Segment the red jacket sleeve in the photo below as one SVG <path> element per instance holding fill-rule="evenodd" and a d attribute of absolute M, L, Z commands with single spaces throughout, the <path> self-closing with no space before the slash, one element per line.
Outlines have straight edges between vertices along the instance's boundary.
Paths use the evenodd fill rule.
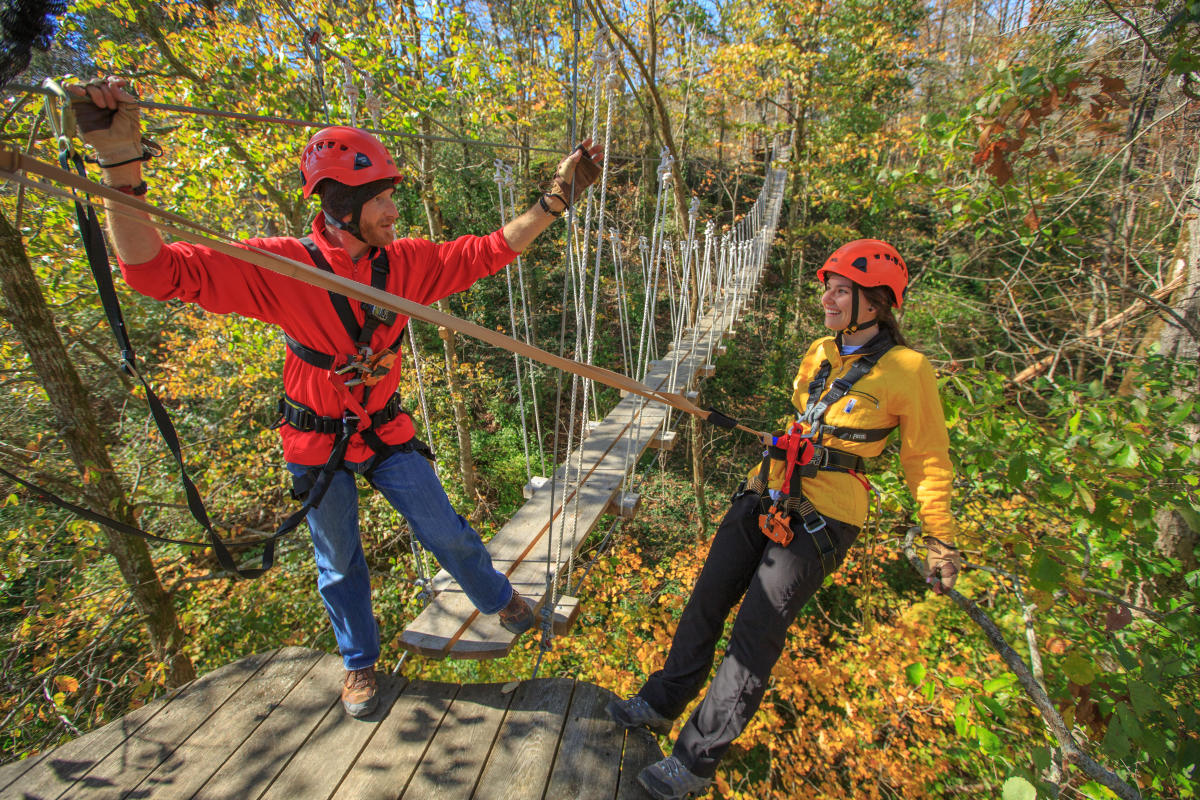
<path fill-rule="evenodd" d="M 143 294 L 159 300 L 181 299 L 215 313 L 235 313 L 276 324 L 281 322 L 281 310 L 287 308 L 286 296 L 289 288 L 295 285 L 294 280 L 200 245 L 181 242 L 166 244 L 151 261 L 140 264 L 119 263 L 123 276 L 130 287 Z M 280 245 L 287 240 L 269 239 L 248 240 L 247 244 L 306 261 L 300 252 L 290 252 Z M 294 249 L 304 250 L 298 243 Z"/>
<path fill-rule="evenodd" d="M 449 242 L 435 243 L 418 239 L 401 239 L 390 245 L 393 269 L 398 269 L 400 273 L 399 295 L 427 305 L 468 288 L 481 278 L 494 274 L 515 259 L 518 254 L 509 247 L 500 229 L 486 236 L 465 235 Z"/>

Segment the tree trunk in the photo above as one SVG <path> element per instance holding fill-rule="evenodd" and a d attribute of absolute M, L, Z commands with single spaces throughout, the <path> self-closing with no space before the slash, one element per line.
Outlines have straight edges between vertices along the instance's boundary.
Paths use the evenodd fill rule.
<path fill-rule="evenodd" d="M 102 439 L 101 426 L 90 404 L 84 385 L 68 356 L 32 269 L 20 235 L 0 211 L 0 284 L 5 302 L 4 314 L 21 340 L 52 407 L 53 422 L 80 474 L 85 501 L 92 509 L 129 525 L 137 524 Z M 107 532 L 103 528 L 107 550 L 115 559 L 148 634 L 155 658 L 165 664 L 168 685 L 179 685 L 195 677 L 194 667 L 182 649 L 184 637 L 179 627 L 171 597 L 162 586 L 146 544 L 141 540 Z"/>
<path fill-rule="evenodd" d="M 1176 313 L 1189 324 L 1187 329 L 1171 319 L 1164 325 L 1160 340 L 1160 354 L 1174 359 L 1195 364 L 1200 360 L 1200 343 L 1191 331 L 1200 330 L 1200 216 L 1193 212 L 1186 222 L 1183 234 L 1186 238 L 1186 282 L 1176 293 L 1172 306 Z M 1171 508 L 1159 513 L 1157 520 L 1159 527 L 1156 547 L 1164 557 L 1179 560 L 1181 571 L 1167 579 L 1182 583 L 1183 576 L 1197 568 L 1196 549 L 1200 533 L 1190 527 L 1182 515 Z M 1200 153 L 1198 153 L 1191 187 L 1184 199 L 1191 199 L 1193 209 L 1200 196 Z M 1200 393 L 1200 384 L 1180 385 L 1174 393 L 1182 400 L 1193 401 Z M 1200 440 L 1200 426 L 1193 419 L 1183 424 L 1193 445 Z"/>

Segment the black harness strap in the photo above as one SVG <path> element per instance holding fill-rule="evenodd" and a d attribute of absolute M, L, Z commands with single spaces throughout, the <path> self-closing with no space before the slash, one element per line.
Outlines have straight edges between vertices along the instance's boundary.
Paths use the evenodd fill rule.
<path fill-rule="evenodd" d="M 391 421 L 402 412 L 399 394 L 395 394 L 384 408 L 372 414 L 365 429 L 358 430 L 360 420 L 348 412 L 342 419 L 323 417 L 285 394 L 278 403 L 282 422 L 300 430 L 339 434 L 326 464 L 318 470 L 314 469 L 294 482 L 293 495 L 305 501 L 304 507 L 287 519 L 283 526 L 296 527 L 310 509 L 318 506 L 335 472 L 342 466 L 351 437 L 357 433 L 375 454 L 364 474 L 371 482 L 375 468 L 391 453 L 413 449 L 426 453 L 431 460 L 433 456 L 426 445 L 415 438 L 401 445 L 388 445 L 376 432 L 377 427 Z M 360 302 L 365 321 L 360 325 L 346 297 L 329 290 L 330 302 L 358 352 L 349 357 L 361 360 L 369 353 L 372 336 L 380 325 L 391 326 L 399 319 L 396 312 Z M 285 342 L 290 351 L 303 361 L 320 369 L 333 370 L 340 365 L 339 357 L 310 348 L 285 333 Z M 385 290 L 389 276 L 390 262 L 386 249 L 376 248 L 372 258 L 371 287 Z M 335 271 L 310 236 L 299 240 L 307 250 L 314 265 L 330 274 Z M 408 329 L 406 324 L 387 349 L 398 350 Z M 366 407 L 372 386 L 364 385 L 361 406 Z"/>
<path fill-rule="evenodd" d="M 328 434 L 337 434 L 343 431 L 343 420 L 339 418 L 321 416 L 304 404 L 285 395 L 280 399 L 278 408 L 281 421 L 301 431 Z M 371 427 L 381 426 L 395 419 L 402 411 L 402 396 L 395 392 L 383 408 L 371 414 Z"/>
<path fill-rule="evenodd" d="M 241 569 L 235 562 L 232 555 L 213 527 L 202 499 L 186 468 L 178 435 L 164 405 L 137 368 L 136 354 L 128 333 L 113 282 L 107 247 L 94 209 L 76 201 L 76 217 L 88 262 L 107 318 L 121 355 L 121 369 L 140 383 L 145 393 L 148 406 L 157 427 L 178 466 L 190 514 L 203 528 L 221 568 L 244 578 L 257 577 L 268 569 L 271 555 L 264 550 L 263 567 L 256 569 Z M 81 175 L 86 175 L 82 159 L 77 153 L 69 158 L 66 152 L 61 152 L 59 161 L 65 170 L 73 167 Z M 100 519 L 86 517 L 125 534 L 129 526 L 96 514 Z M 60 506 L 77 514 L 79 507 L 63 501 Z M 40 494 L 53 502 L 54 496 L 38 488 Z M 136 535 L 152 539 L 162 539 L 139 531 Z M 268 548 L 273 550 L 273 544 L 268 543 Z M 204 543 L 187 543 L 204 546 Z"/>
<path fill-rule="evenodd" d="M 827 410 L 844 397 L 861 378 L 866 375 L 895 344 L 888 332 L 882 331 L 862 347 L 866 352 L 855 361 L 845 375 L 834 380 L 828 391 L 823 391 L 833 367 L 829 361 L 824 361 L 809 385 L 808 401 L 799 421 L 808 425 L 814 439 L 814 453 L 810 463 L 793 467 L 788 485 L 781 487 L 781 498 L 772 504 L 772 508 L 789 508 L 800 516 L 805 531 L 810 535 L 820 558 L 824 575 L 829 576 L 836 567 L 837 551 L 825 520 L 802 491 L 802 478 L 815 476 L 820 470 L 862 472 L 863 462 L 860 456 L 821 445 L 820 441 L 826 433 L 843 430 L 861 435 L 856 441 L 876 441 L 886 437 L 892 429 L 840 429 L 824 425 L 823 420 Z M 772 458 L 787 457 L 786 450 L 772 446 L 765 452 L 757 480 L 766 492 Z"/>
<path fill-rule="evenodd" d="M 346 297 L 333 291 L 328 291 L 330 300 L 344 328 L 358 350 L 368 347 L 375 330 L 381 325 L 394 325 L 398 316 L 396 312 L 360 302 L 364 315 L 364 323 L 360 325 Z M 337 357 L 308 347 L 285 334 L 285 340 L 290 350 L 302 360 L 321 369 L 332 369 L 337 363 Z M 376 247 L 372 260 L 371 287 L 378 289 L 386 289 L 390 266 L 387 250 Z M 333 273 L 333 268 L 310 236 L 299 240 L 306 248 L 314 265 L 326 272 Z M 395 348 L 402 342 L 407 328 L 407 324 L 390 347 Z"/>

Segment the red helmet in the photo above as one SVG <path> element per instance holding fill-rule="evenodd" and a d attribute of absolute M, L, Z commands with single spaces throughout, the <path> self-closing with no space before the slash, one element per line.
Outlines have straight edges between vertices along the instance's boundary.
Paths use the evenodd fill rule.
<path fill-rule="evenodd" d="M 895 298 L 894 307 L 901 308 L 909 277 L 905 262 L 896 249 L 883 241 L 872 239 L 860 239 L 845 244 L 833 252 L 817 272 L 817 281 L 824 282 L 830 273 L 839 275 L 862 287 L 886 286 L 892 290 Z"/>
<path fill-rule="evenodd" d="M 399 181 L 402 177 L 391 155 L 380 141 L 370 134 L 360 129 L 342 126 L 336 126 L 319 130 L 308 142 L 301 154 L 301 170 L 304 183 L 303 192 L 305 197 L 310 196 L 321 181 L 328 178 L 350 186 L 357 186 L 385 179 Z"/>

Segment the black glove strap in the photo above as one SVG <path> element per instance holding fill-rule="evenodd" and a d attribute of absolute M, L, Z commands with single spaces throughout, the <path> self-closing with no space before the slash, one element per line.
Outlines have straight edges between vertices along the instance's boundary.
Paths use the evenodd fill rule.
<path fill-rule="evenodd" d="M 547 197 L 552 197 L 561 201 L 564 203 L 564 209 L 569 206 L 561 195 L 554 193 L 544 194 L 539 197 L 538 202 L 543 211 L 549 214 L 553 217 L 558 218 L 562 216 L 563 211 L 556 211 L 551 208 L 547 202 Z"/>

